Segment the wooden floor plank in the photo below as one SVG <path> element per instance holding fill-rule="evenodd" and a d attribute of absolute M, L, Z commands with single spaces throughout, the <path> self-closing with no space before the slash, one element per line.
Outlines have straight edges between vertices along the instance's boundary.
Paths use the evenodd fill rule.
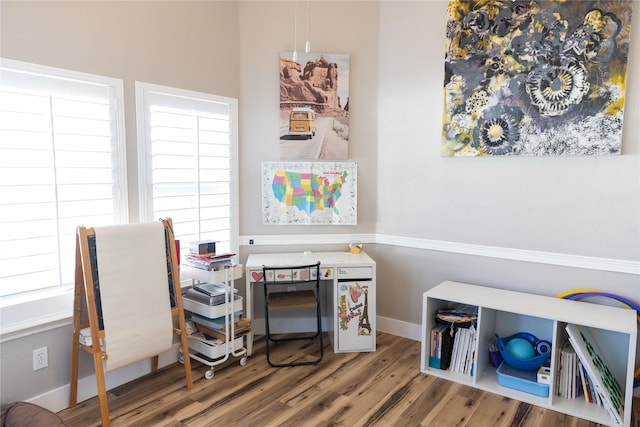
<path fill-rule="evenodd" d="M 266 362 L 264 352 L 264 339 L 258 338 L 254 346 L 254 355 L 248 359 L 246 366 L 241 366 L 235 356 L 214 369 L 214 377 L 210 381 L 203 378 L 209 367 L 193 361 L 194 387 L 187 391 L 183 365 L 177 364 L 108 391 L 111 421 L 113 427 L 128 426 L 202 427 L 215 425 L 249 427 L 297 427 L 302 426 L 325 427 L 395 426 L 408 427 L 441 427 L 457 426 L 480 427 L 596 427 L 600 425 L 424 374 L 419 371 L 420 343 L 385 333 L 377 333 L 377 352 L 365 353 L 333 353 L 325 334 L 325 358 L 319 365 L 284 368 L 270 368 Z M 93 427 L 101 424 L 98 398 L 93 398 L 58 413 L 70 427 Z M 277 350 L 306 352 L 305 343 L 297 343 L 287 348 L 279 346 Z M 639 413 L 640 399 L 634 399 L 634 414 Z M 640 427 L 636 414 L 632 426 Z"/>
<path fill-rule="evenodd" d="M 491 393 L 482 393 L 476 409 L 471 418 L 475 425 L 483 425 L 497 427 L 507 427 L 511 426 L 518 406 L 518 402 L 508 398 Z"/>

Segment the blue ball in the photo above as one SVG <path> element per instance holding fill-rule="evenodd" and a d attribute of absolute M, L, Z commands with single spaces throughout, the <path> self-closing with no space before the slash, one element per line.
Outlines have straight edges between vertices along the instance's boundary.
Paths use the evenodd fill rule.
<path fill-rule="evenodd" d="M 532 358 L 536 355 L 532 344 L 528 341 L 522 338 L 513 338 L 508 342 L 506 346 L 509 353 L 515 358 L 519 360 L 527 360 Z"/>

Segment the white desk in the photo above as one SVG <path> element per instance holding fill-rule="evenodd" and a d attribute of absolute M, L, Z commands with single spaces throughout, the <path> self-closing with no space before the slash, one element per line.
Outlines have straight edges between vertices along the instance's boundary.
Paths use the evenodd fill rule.
<path fill-rule="evenodd" d="M 365 253 L 353 254 L 346 252 L 299 252 L 288 253 L 250 254 L 246 263 L 246 317 L 254 320 L 253 309 L 253 284 L 261 283 L 264 265 L 271 266 L 289 266 L 311 264 L 320 261 L 320 273 L 323 281 L 331 282 L 327 289 L 326 307 L 328 331 L 334 352 L 375 351 L 376 346 L 375 342 L 376 330 L 375 326 L 376 310 L 375 288 L 376 280 L 376 262 Z M 247 354 L 252 355 L 253 328 L 247 339 Z"/>

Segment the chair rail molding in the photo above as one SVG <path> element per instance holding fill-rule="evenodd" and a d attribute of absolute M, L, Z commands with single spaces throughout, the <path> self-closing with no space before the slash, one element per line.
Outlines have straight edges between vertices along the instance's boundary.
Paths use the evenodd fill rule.
<path fill-rule="evenodd" d="M 240 236 L 240 245 L 246 246 L 316 245 L 325 244 L 346 244 L 355 239 L 367 244 L 377 244 L 438 251 L 459 254 L 528 262 L 603 271 L 640 275 L 640 261 L 596 257 L 580 255 L 484 245 L 436 240 L 411 237 L 370 233 L 362 234 L 315 234 L 293 235 L 284 234 L 280 235 L 248 235 Z"/>

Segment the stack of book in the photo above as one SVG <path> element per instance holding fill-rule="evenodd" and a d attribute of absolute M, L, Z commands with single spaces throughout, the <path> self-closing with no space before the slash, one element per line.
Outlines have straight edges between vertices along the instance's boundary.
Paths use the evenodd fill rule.
<path fill-rule="evenodd" d="M 431 330 L 432 338 L 431 353 L 429 357 L 429 366 L 435 368 L 461 373 L 472 376 L 477 345 L 475 324 L 477 320 L 477 307 L 468 305 L 456 305 L 450 308 L 438 310 L 436 317 L 437 325 Z"/>
<path fill-rule="evenodd" d="M 588 328 L 568 324 L 565 328 L 569 337 L 569 341 L 578 358 L 583 369 L 581 378 L 583 390 L 588 401 L 601 404 L 606 409 L 612 420 L 619 425 L 623 425 L 624 415 L 624 393 L 617 379 L 609 369 L 606 362 L 600 355 L 602 354 Z"/>
<path fill-rule="evenodd" d="M 439 324 L 432 329 L 431 334 L 432 345 L 429 360 L 429 366 L 435 368 L 445 370 L 449 369 L 452 372 L 462 373 L 466 375 L 472 376 L 475 360 L 475 356 L 477 345 L 477 337 L 476 330 L 473 324 L 467 327 L 461 327 L 453 325 Z"/>
<path fill-rule="evenodd" d="M 472 325 L 467 328 L 461 327 L 456 329 L 450 367 L 451 371 L 465 374 L 471 376 L 473 375 L 473 371 L 475 355 L 475 351 L 477 346 L 477 336 L 475 327 Z"/>
<path fill-rule="evenodd" d="M 216 255 L 203 255 L 189 254 L 185 256 L 183 261 L 184 265 L 193 267 L 209 271 L 216 271 L 232 267 L 235 265 L 232 258 L 236 255 L 228 252 L 228 254 Z"/>
<path fill-rule="evenodd" d="M 569 399 L 573 399 L 583 394 L 583 381 L 584 375 L 582 371 L 583 367 L 572 346 L 568 340 L 563 343 L 560 352 L 559 367 L 556 386 L 557 394 L 562 397 Z"/>
<path fill-rule="evenodd" d="M 435 368 L 444 370 L 448 369 L 450 363 L 454 340 L 451 333 L 451 327 L 446 324 L 438 324 L 431 330 L 431 352 L 429 360 L 429 366 Z"/>

